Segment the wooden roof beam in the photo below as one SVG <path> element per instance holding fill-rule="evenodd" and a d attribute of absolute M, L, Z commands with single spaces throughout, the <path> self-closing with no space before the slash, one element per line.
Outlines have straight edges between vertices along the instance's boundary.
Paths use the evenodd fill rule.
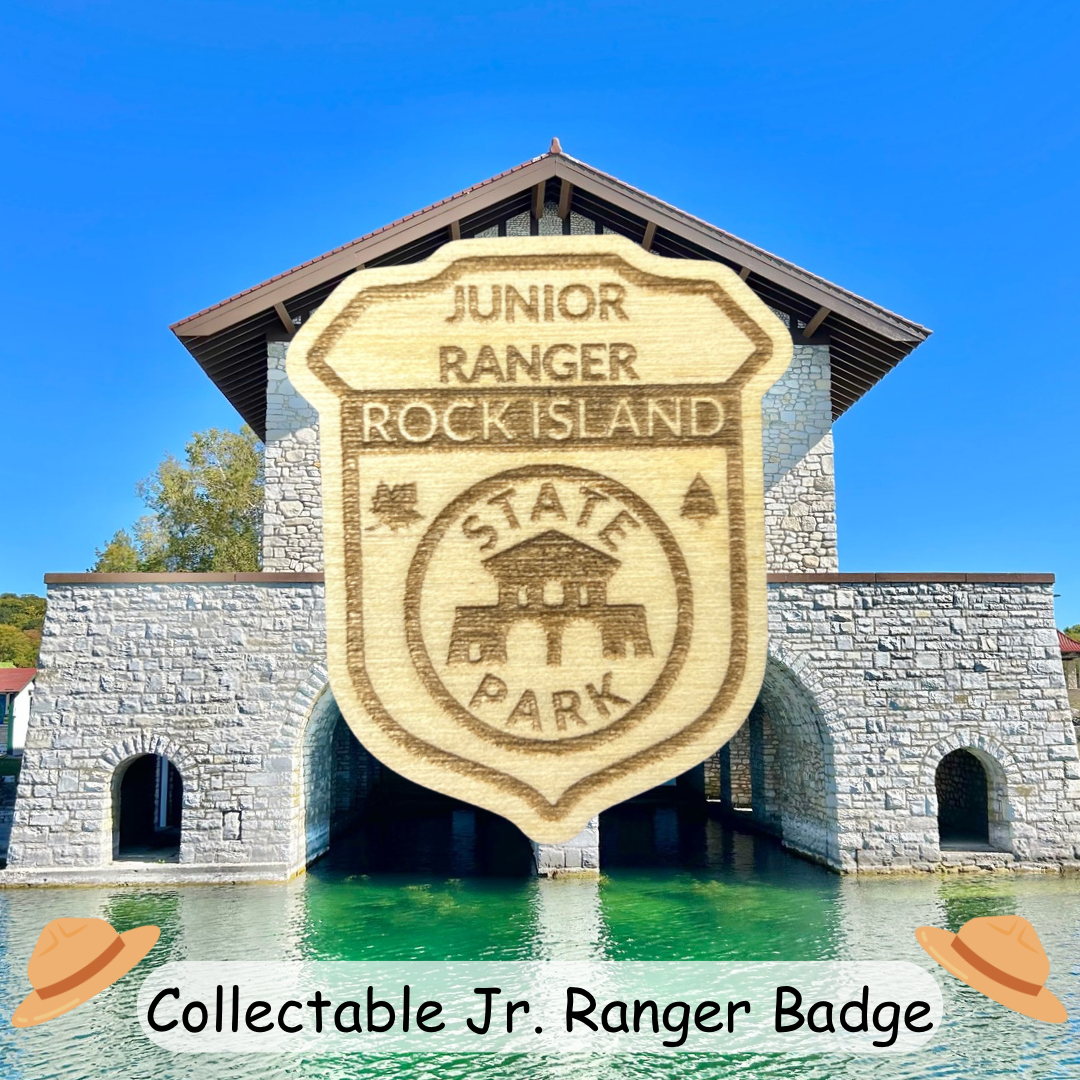
<path fill-rule="evenodd" d="M 820 306 L 803 331 L 802 336 L 807 339 L 811 338 L 821 325 L 830 313 L 830 309 L 825 306 Z"/>
<path fill-rule="evenodd" d="M 543 216 L 546 184 L 546 180 L 542 180 L 534 186 L 532 206 L 532 215 L 534 219 L 538 220 Z"/>
<path fill-rule="evenodd" d="M 657 226 L 655 222 L 651 220 L 647 222 L 644 235 L 642 240 L 641 245 L 645 251 L 651 251 L 655 237 Z"/>
<path fill-rule="evenodd" d="M 739 271 L 739 276 L 741 280 L 746 281 L 750 275 L 751 270 L 748 266 L 743 266 Z"/>
<path fill-rule="evenodd" d="M 456 241 L 461 239 L 460 222 L 461 221 L 455 220 L 449 224 L 449 231 L 451 240 Z"/>
<path fill-rule="evenodd" d="M 283 302 L 279 301 L 274 303 L 274 309 L 287 333 L 292 337 L 296 332 L 297 328 L 286 308 Z"/>
<path fill-rule="evenodd" d="M 560 219 L 565 221 L 570 212 L 573 187 L 572 183 L 564 177 L 561 182 L 558 212 Z"/>

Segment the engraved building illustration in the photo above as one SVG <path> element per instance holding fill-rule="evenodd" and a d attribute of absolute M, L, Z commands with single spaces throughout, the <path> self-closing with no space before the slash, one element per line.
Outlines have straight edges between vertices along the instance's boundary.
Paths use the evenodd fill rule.
<path fill-rule="evenodd" d="M 458 238 L 619 233 L 664 259 L 709 259 L 730 267 L 785 322 L 794 344 L 794 360 L 762 403 L 770 658 L 758 700 L 729 744 L 669 789 L 679 803 L 776 837 L 785 848 L 844 874 L 1062 869 L 1080 860 L 1080 761 L 1055 628 L 1052 573 L 892 573 L 838 564 L 833 424 L 869 392 L 889 394 L 888 372 L 913 355 L 931 331 L 564 153 L 556 141 L 550 151 L 283 273 L 267 266 L 267 280 L 176 323 L 174 335 L 266 445 L 261 571 L 243 574 L 50 574 L 39 671 L 17 782 L 0 785 L 0 857 L 7 852 L 2 881 L 25 884 L 288 880 L 352 832 L 383 827 L 402 807 L 400 787 L 350 733 L 327 682 L 318 415 L 287 380 L 285 358 L 293 335 L 345 276 L 359 268 L 414 263 Z M 555 661 L 566 620 L 585 616 L 605 624 L 604 651 L 648 649 L 646 611 L 611 612 L 605 588 L 621 570 L 607 556 L 555 533 L 494 556 L 487 566 L 498 589 L 497 607 L 462 608 L 453 627 L 452 658 L 498 658 L 508 622 L 525 614 L 547 620 L 549 660 Z M 597 870 L 604 815 L 571 843 L 533 847 L 506 826 L 499 843 L 519 843 L 539 873 Z M 392 525 L 436 509 L 389 488 L 362 495 Z M 695 491 L 686 511 L 712 527 L 705 494 Z M 484 812 L 458 806 L 454 817 L 484 823 Z M 673 493 L 676 517 L 688 478 Z"/>
<path fill-rule="evenodd" d="M 483 565 L 496 579 L 499 599 L 495 606 L 459 606 L 456 611 L 447 662 L 507 662 L 507 635 L 514 625 L 523 621 L 539 622 L 546 635 L 546 663 L 553 666 L 561 663 L 563 631 L 571 621 L 578 620 L 594 624 L 600 631 L 603 658 L 625 658 L 629 644 L 633 656 L 652 656 L 644 605 L 607 603 L 607 584 L 621 561 L 556 530 L 550 530 L 485 559 Z"/>

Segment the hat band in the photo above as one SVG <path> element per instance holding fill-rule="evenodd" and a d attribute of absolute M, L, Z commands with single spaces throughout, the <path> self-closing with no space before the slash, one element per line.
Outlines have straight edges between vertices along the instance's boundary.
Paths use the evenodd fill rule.
<path fill-rule="evenodd" d="M 977 970 L 1007 987 L 1031 996 L 1036 996 L 1044 989 L 1043 985 L 1024 981 L 994 966 L 981 957 L 968 946 L 958 936 L 953 940 L 952 947 L 955 952 Z"/>
<path fill-rule="evenodd" d="M 121 953 L 124 947 L 124 940 L 118 935 L 113 942 L 95 959 L 71 975 L 59 981 L 37 989 L 38 998 L 47 999 L 73 989 L 104 968 Z"/>

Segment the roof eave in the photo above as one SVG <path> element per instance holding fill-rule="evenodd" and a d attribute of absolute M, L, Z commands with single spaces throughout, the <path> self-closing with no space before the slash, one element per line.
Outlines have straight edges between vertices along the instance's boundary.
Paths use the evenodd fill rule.
<path fill-rule="evenodd" d="M 633 215 L 645 215 L 657 225 L 687 237 L 713 253 L 767 279 L 797 287 L 801 296 L 889 339 L 913 348 L 928 338 L 930 330 L 753 245 L 564 153 L 546 153 L 268 280 L 173 324 L 170 328 L 179 339 L 209 336 L 285 301 L 329 279 L 348 272 L 442 228 L 449 230 L 452 224 L 504 196 L 555 177 L 590 190 Z"/>
<path fill-rule="evenodd" d="M 474 210 L 495 201 L 500 197 L 546 181 L 555 175 L 555 155 L 545 154 L 495 177 L 377 230 L 171 325 L 170 329 L 179 339 L 208 336 L 267 309 L 331 278 L 348 272 L 441 228 L 448 228 Z"/>
<path fill-rule="evenodd" d="M 562 153 L 555 161 L 555 175 L 574 183 L 600 186 L 604 198 L 623 209 L 640 216 L 644 204 L 653 209 L 650 218 L 657 225 L 683 235 L 720 255 L 765 278 L 790 277 L 798 281 L 800 295 L 890 339 L 915 346 L 926 340 L 932 333 L 930 329 L 905 318 L 749 243 L 583 162 Z"/>

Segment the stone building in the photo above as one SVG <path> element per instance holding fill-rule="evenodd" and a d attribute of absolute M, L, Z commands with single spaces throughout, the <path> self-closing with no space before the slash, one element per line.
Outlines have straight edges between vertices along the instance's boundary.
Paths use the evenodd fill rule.
<path fill-rule="evenodd" d="M 266 444 L 262 572 L 243 574 L 49 574 L 41 666 L 17 790 L 4 881 L 11 883 L 93 881 L 280 880 L 299 872 L 327 849 L 344 824 L 363 817 L 393 784 L 345 727 L 327 685 L 317 415 L 289 384 L 284 365 L 291 336 L 343 277 L 358 268 L 415 262 L 457 238 L 617 232 L 663 257 L 717 260 L 733 268 L 786 322 L 795 344 L 793 363 L 762 403 L 770 615 L 769 665 L 760 696 L 737 737 L 681 784 L 804 855 L 843 872 L 929 871 L 956 866 L 1057 869 L 1074 863 L 1080 843 L 1080 764 L 1055 633 L 1051 575 L 839 573 L 833 469 L 833 422 L 924 340 L 928 330 L 567 156 L 554 143 L 550 152 L 224 301 L 173 326 L 178 338 Z M 602 816 L 573 843 L 533 850 L 540 872 L 597 867 Z"/>
<path fill-rule="evenodd" d="M 621 561 L 555 530 L 549 530 L 482 561 L 497 582 L 498 602 L 491 606 L 458 606 L 451 636 L 449 662 L 507 660 L 507 636 L 512 627 L 526 619 L 540 623 L 546 636 L 546 662 L 550 665 L 560 664 L 563 631 L 571 621 L 587 621 L 599 628 L 604 657 L 625 657 L 628 647 L 634 655 L 653 655 L 644 605 L 607 603 L 607 582 L 619 567 Z"/>

